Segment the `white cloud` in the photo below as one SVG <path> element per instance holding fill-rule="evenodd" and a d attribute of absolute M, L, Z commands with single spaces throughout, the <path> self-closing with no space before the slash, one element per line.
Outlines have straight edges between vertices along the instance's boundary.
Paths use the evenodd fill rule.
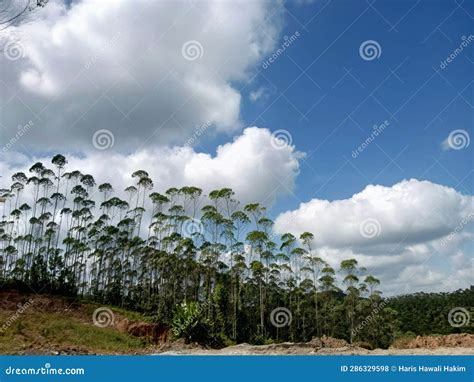
<path fill-rule="evenodd" d="M 255 90 L 250 92 L 249 97 L 252 102 L 256 102 L 259 100 L 267 98 L 269 95 L 268 90 L 263 87 L 259 87 L 259 88 Z"/>
<path fill-rule="evenodd" d="M 8 28 L 8 39 L 20 35 L 19 45 L 24 57 L 14 61 L 8 59 L 5 54 L 0 55 L 1 79 L 4 83 L 0 100 L 1 123 L 7 128 L 6 135 L 11 135 L 17 125 L 33 119 L 35 127 L 25 140 L 25 145 L 39 149 L 59 144 L 70 149 L 78 149 L 88 143 L 96 130 L 106 128 L 112 130 L 116 137 L 116 148 L 128 150 L 153 143 L 181 143 L 187 140 L 195 126 L 210 123 L 215 131 L 231 132 L 241 127 L 239 81 L 246 81 L 263 56 L 270 52 L 281 27 L 282 4 L 263 1 L 239 2 L 217 1 L 195 2 L 179 1 L 137 1 L 117 0 L 113 2 L 92 0 L 82 0 L 67 9 L 61 0 L 52 1 L 42 10 L 37 12 L 38 18 L 17 28 Z M 193 56 L 193 46 L 183 52 L 183 46 L 190 41 L 196 41 L 197 56 Z"/>
<path fill-rule="evenodd" d="M 333 266 L 337 267 L 341 260 L 353 257 L 363 266 L 383 280 L 386 293 L 404 293 L 407 285 L 413 290 L 446 288 L 451 289 L 469 285 L 466 277 L 451 277 L 463 271 L 470 262 L 472 254 L 472 217 L 474 213 L 473 196 L 463 195 L 451 188 L 429 182 L 412 179 L 405 180 L 390 187 L 371 185 L 349 199 L 333 201 L 314 199 L 307 203 L 302 203 L 298 209 L 279 214 L 274 225 L 278 233 L 291 232 L 297 235 L 305 231 L 311 231 L 315 236 L 315 244 L 319 254 Z M 462 227 L 459 233 L 455 227 Z M 458 233 L 450 236 L 453 231 Z"/>
<path fill-rule="evenodd" d="M 269 130 L 255 127 L 245 129 L 233 142 L 219 146 L 215 155 L 197 152 L 189 147 L 163 147 L 152 149 L 144 149 L 128 155 L 103 151 L 97 151 L 84 156 L 68 155 L 68 171 L 76 169 L 94 176 L 97 183 L 110 182 L 118 193 L 134 182 L 130 174 L 139 169 L 146 170 L 154 182 L 156 191 L 163 192 L 170 187 L 195 186 L 202 188 L 205 193 L 217 188 L 230 187 L 236 192 L 236 197 L 243 203 L 260 202 L 270 206 L 278 195 L 293 189 L 295 179 L 299 171 L 299 159 L 301 155 L 293 146 L 286 145 L 278 150 L 272 146 L 272 136 Z M 0 162 L 0 172 L 8 179 L 12 173 L 21 170 L 26 172 L 34 161 L 40 161 L 49 166 L 51 158 L 24 158 L 13 152 L 10 157 L 10 165 Z"/>

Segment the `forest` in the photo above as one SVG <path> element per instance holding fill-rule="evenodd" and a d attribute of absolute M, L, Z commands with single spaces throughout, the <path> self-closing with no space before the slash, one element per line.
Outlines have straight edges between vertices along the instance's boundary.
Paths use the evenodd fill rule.
<path fill-rule="evenodd" d="M 216 347 L 245 342 L 256 344 L 286 341 L 307 341 L 323 335 L 344 339 L 352 343 L 363 343 L 372 348 L 389 346 L 398 334 L 416 334 L 472 332 L 472 328 L 453 328 L 446 318 L 450 307 L 474 305 L 472 290 L 441 294 L 419 294 L 387 298 L 381 296 L 379 279 L 370 274 L 353 259 L 345 259 L 336 269 L 319 257 L 313 243 L 314 233 L 275 235 L 265 207 L 257 203 L 241 205 L 230 188 L 215 190 L 206 195 L 197 187 L 170 188 L 162 194 L 154 191 L 154 184 L 147 171 L 139 170 L 131 174 L 131 186 L 116 193 L 110 183 L 97 184 L 93 175 L 67 169 L 67 159 L 59 154 L 53 157 L 50 166 L 39 162 L 32 165 L 27 174 L 18 171 L 11 178 L 11 187 L 0 189 L 0 206 L 2 213 L 0 224 L 0 288 L 84 298 L 103 304 L 135 310 L 171 327 L 175 337 Z"/>

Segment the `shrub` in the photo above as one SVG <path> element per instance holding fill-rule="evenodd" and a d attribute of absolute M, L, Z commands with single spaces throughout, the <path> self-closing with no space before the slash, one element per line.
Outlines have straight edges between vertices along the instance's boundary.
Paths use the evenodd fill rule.
<path fill-rule="evenodd" d="M 210 327 L 207 321 L 204 317 L 204 310 L 198 303 L 194 302 L 187 303 L 183 302 L 176 307 L 172 322 L 172 331 L 175 337 L 184 339 L 188 343 L 192 342 L 205 343 L 203 344 L 209 343 L 210 331 Z"/>

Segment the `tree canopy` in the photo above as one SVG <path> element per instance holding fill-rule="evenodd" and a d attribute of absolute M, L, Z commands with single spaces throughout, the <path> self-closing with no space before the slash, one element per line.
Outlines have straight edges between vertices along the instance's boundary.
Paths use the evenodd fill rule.
<path fill-rule="evenodd" d="M 116 195 L 112 183 L 97 184 L 93 175 L 67 169 L 67 159 L 58 153 L 51 161 L 51 168 L 39 162 L 32 165 L 28 174 L 19 172 L 13 175 L 11 187 L 0 190 L 2 217 L 0 223 L 0 280 L 5 288 L 11 286 L 42 293 L 83 296 L 99 302 L 135 309 L 172 326 L 176 335 L 217 345 L 229 342 L 306 341 L 315 336 L 325 335 L 368 343 L 370 347 L 386 347 L 391 343 L 400 325 L 400 316 L 396 311 L 413 318 L 414 312 L 396 300 L 383 299 L 378 289 L 380 281 L 361 267 L 355 259 L 343 260 L 336 270 L 319 256 L 313 244 L 316 233 L 302 232 L 297 236 L 287 232 L 279 237 L 273 231 L 273 223 L 264 207 L 258 203 L 240 205 L 231 189 L 227 188 L 211 191 L 207 196 L 197 187 L 170 188 L 162 194 L 154 190 L 155 184 L 144 169 L 136 171 L 131 176 L 132 185 Z M 425 332 L 402 320 L 401 328 L 406 331 Z M 436 317 L 441 317 L 443 313 L 440 309 Z M 450 330 L 444 324 L 443 331 Z"/>

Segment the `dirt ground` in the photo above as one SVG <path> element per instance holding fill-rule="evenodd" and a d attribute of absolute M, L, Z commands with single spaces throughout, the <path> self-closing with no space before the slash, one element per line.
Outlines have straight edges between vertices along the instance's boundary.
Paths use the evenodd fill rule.
<path fill-rule="evenodd" d="M 421 348 L 417 349 L 377 349 L 373 351 L 361 348 L 353 348 L 349 347 L 326 349 L 312 349 L 302 348 L 297 345 L 292 344 L 289 348 L 284 346 L 278 348 L 268 347 L 268 345 L 254 346 L 246 344 L 242 344 L 218 350 L 186 349 L 188 350 L 179 349 L 160 352 L 155 355 L 383 355 L 474 355 L 474 348 L 448 348 L 442 347 L 434 349 L 425 349 Z"/>
<path fill-rule="evenodd" d="M 357 346 L 348 344 L 346 341 L 328 337 L 316 338 L 307 343 L 285 343 L 257 346 L 246 344 L 241 344 L 224 348 L 219 350 L 203 348 L 196 344 L 185 344 L 179 341 L 172 343 L 165 344 L 157 348 L 155 354 L 162 355 L 474 355 L 474 335 L 468 334 L 453 334 L 446 336 L 434 336 L 418 337 L 410 341 L 402 348 L 397 348 L 368 350 Z"/>

